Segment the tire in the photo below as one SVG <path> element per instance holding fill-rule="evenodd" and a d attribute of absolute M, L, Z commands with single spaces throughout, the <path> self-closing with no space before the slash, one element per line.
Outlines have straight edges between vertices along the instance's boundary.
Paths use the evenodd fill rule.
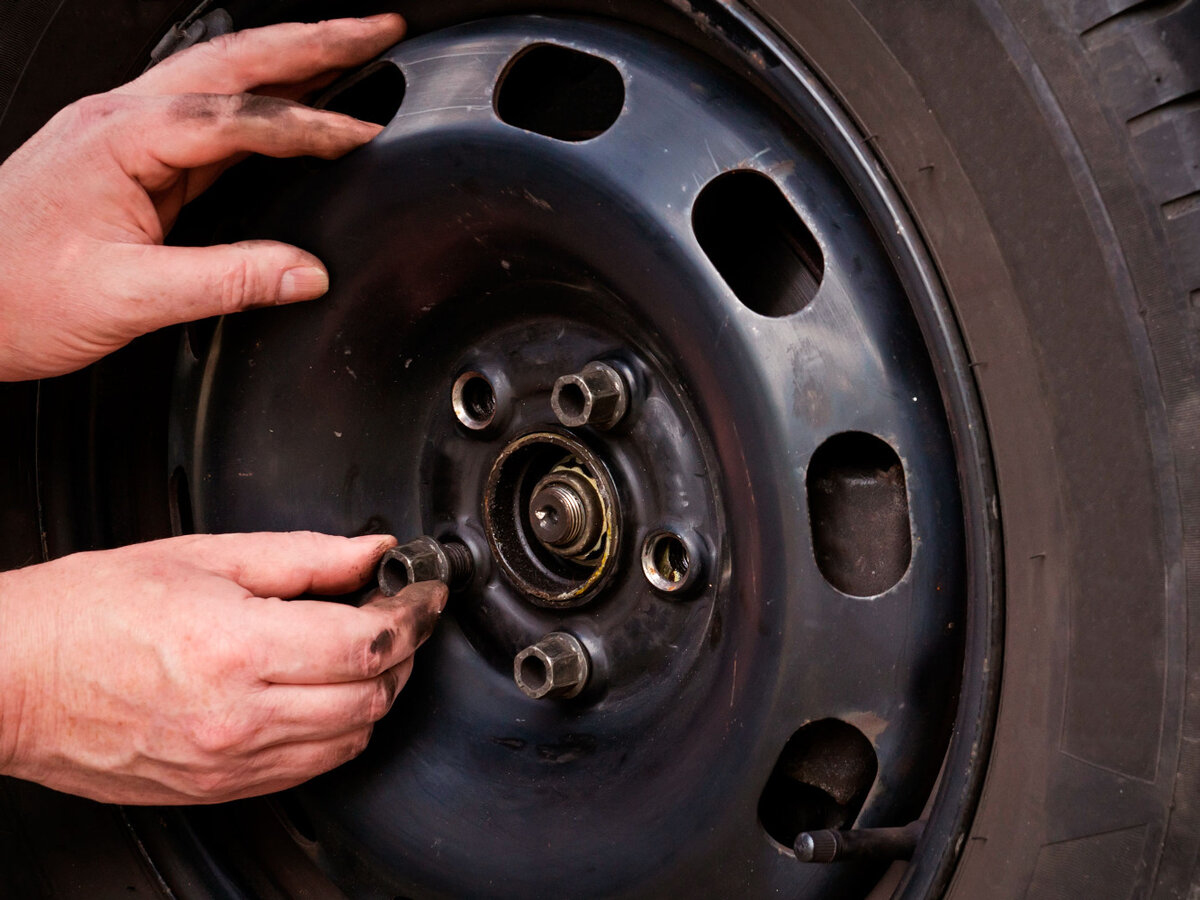
<path fill-rule="evenodd" d="M 1067 0 L 979 0 L 956 4 L 753 0 L 747 18 L 784 63 L 793 54 L 814 70 L 867 141 L 869 152 L 898 191 L 936 270 L 966 348 L 985 421 L 1003 538 L 1003 636 L 999 704 L 982 787 L 944 864 L 915 871 L 902 886 L 908 896 L 1070 898 L 1194 897 L 1200 881 L 1200 671 L 1194 657 L 1200 592 L 1200 166 L 1200 3 Z M 66 101 L 118 83 L 139 70 L 158 36 L 193 4 L 158 2 L 21 3 L 0 14 L 0 150 L 7 154 Z M 14 895 L 88 896 L 122 882 L 153 895 L 166 887 L 148 868 L 120 812 L 5 781 L 0 800 L 22 838 L 6 844 L 0 881 Z M 47 505 L 55 473 L 36 466 L 36 388 L 6 385 L 0 403 L 10 437 L 3 450 L 4 566 L 26 565 L 54 547 L 55 521 L 90 510 L 86 499 Z M 433 4 L 404 5 L 416 33 L 508 7 L 504 2 Z M 326 12 L 320 3 L 227 4 L 238 26 Z M 642 4 L 643 25 L 675 30 L 676 7 L 722 29 L 724 14 L 717 4 Z M 107 840 L 64 843 L 62 822 L 94 823 Z M 542 4 L 555 10 L 614 11 L 621 5 L 581 1 Z M 199 895 L 234 895 L 233 887 L 196 879 Z M 112 543 L 159 526 L 142 524 L 105 535 Z M 176 892 L 193 876 L 167 876 Z"/>

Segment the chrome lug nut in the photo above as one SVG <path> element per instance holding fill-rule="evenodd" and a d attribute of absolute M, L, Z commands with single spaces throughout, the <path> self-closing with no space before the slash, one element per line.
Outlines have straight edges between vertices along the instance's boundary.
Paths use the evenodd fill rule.
<path fill-rule="evenodd" d="M 629 404 L 629 389 L 622 375 L 613 367 L 601 362 L 592 361 L 579 372 L 561 377 L 555 382 L 551 397 L 551 407 L 561 424 L 572 429 L 587 425 L 603 430 L 613 428 L 627 412 Z"/>
<path fill-rule="evenodd" d="M 422 536 L 387 550 L 381 559 L 378 569 L 378 581 L 381 592 L 387 596 L 393 596 L 409 585 L 418 582 L 436 580 L 443 582 L 452 588 L 462 587 L 473 576 L 474 562 L 467 545 L 456 541 L 441 542 L 429 536 Z"/>
<path fill-rule="evenodd" d="M 565 632 L 554 632 L 547 635 L 536 644 L 521 651 L 514 659 L 514 679 L 518 687 L 530 698 L 569 698 L 578 695 L 586 685 L 590 674 L 590 661 L 582 644 L 572 635 Z"/>

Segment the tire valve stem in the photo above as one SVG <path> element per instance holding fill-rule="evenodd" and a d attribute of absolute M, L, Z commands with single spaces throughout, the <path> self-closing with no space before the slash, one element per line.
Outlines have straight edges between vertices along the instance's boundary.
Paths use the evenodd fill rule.
<path fill-rule="evenodd" d="M 900 827 L 871 828 L 847 830 L 825 829 L 801 832 L 793 843 L 798 861 L 813 863 L 826 863 L 855 860 L 864 861 L 890 861 L 911 859 L 925 827 L 924 821 L 919 820 Z"/>

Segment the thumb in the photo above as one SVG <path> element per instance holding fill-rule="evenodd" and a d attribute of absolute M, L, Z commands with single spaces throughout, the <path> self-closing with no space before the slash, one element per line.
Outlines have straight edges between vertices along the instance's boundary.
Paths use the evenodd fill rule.
<path fill-rule="evenodd" d="M 146 245 L 121 248 L 132 258 L 121 261 L 117 270 L 125 273 L 119 290 L 128 312 L 128 325 L 144 333 L 170 325 L 265 306 L 315 299 L 328 291 L 328 273 L 319 259 L 299 248 L 275 241 L 246 241 L 232 244 L 198 248 Z"/>

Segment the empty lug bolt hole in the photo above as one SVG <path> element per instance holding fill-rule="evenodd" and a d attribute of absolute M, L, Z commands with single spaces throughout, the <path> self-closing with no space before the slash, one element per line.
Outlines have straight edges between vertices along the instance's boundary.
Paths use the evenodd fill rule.
<path fill-rule="evenodd" d="M 466 372 L 456 379 L 452 391 L 452 404 L 455 415 L 459 422 L 469 429 L 476 431 L 485 429 L 493 423 L 496 417 L 497 403 L 496 392 L 490 380 L 484 375 L 478 372 Z"/>
<path fill-rule="evenodd" d="M 653 587 L 661 591 L 673 593 L 683 590 L 695 583 L 699 568 L 699 559 L 684 537 L 672 531 L 662 530 L 649 535 L 643 543 L 641 558 L 644 575 Z"/>

